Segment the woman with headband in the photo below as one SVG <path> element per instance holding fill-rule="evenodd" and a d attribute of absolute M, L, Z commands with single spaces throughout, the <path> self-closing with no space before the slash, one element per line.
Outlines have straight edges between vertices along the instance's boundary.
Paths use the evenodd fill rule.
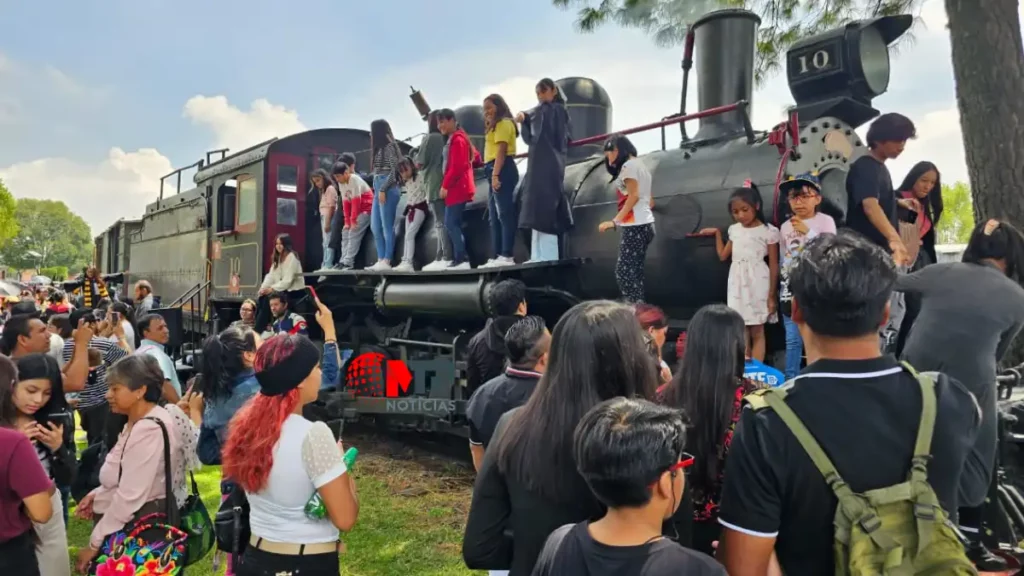
<path fill-rule="evenodd" d="M 985 493 L 978 486 L 991 486 L 995 481 L 994 467 L 997 444 L 997 409 L 996 386 L 997 365 L 1024 324 L 1024 236 L 1008 222 L 991 219 L 975 227 L 961 262 L 933 264 L 909 275 L 899 276 L 895 290 L 920 296 L 920 311 L 907 337 L 902 357 L 918 370 L 942 372 L 959 381 L 977 399 L 982 415 L 982 422 L 973 450 L 966 462 L 961 493 Z M 959 513 L 960 527 L 970 541 L 967 554 L 981 572 L 1006 570 L 1006 563 L 986 550 L 980 541 L 981 506 L 984 500 L 962 501 Z M 963 490 L 969 482 L 974 489 Z"/>

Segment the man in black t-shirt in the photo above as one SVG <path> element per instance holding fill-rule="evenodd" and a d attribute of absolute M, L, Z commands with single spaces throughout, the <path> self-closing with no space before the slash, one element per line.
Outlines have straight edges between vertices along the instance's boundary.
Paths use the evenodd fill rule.
<path fill-rule="evenodd" d="M 890 174 L 884 163 L 888 160 L 898 158 L 904 149 L 906 141 L 916 136 L 916 129 L 911 119 L 896 113 L 889 113 L 878 117 L 870 126 L 867 134 L 868 152 L 851 164 L 846 181 L 848 200 L 846 219 L 847 227 L 863 235 L 881 248 L 891 252 L 895 262 L 904 272 L 912 263 L 898 232 L 897 206 L 911 201 L 897 198 Z M 889 322 L 880 330 L 884 349 L 894 344 L 905 310 L 903 295 L 895 292 L 892 297 Z"/>
<path fill-rule="evenodd" d="M 688 549 L 662 536 L 662 523 L 676 511 L 682 499 L 685 480 L 683 471 L 694 460 L 683 451 L 685 444 L 685 427 L 681 411 L 644 401 L 618 397 L 598 404 L 581 419 L 574 434 L 574 457 L 579 471 L 598 500 L 609 508 L 604 517 L 597 521 L 562 526 L 549 535 L 531 576 L 727 576 L 725 570 L 711 558 L 702 553 Z"/>
<path fill-rule="evenodd" d="M 907 478 L 922 409 L 920 386 L 891 356 L 880 354 L 877 330 L 887 320 L 889 297 L 896 280 L 896 269 L 888 255 L 862 237 L 844 230 L 835 236 L 824 235 L 809 241 L 791 269 L 792 317 L 805 341 L 809 366 L 788 385 L 787 402 L 829 456 L 844 480 L 858 493 L 899 484 Z M 833 574 L 833 522 L 837 501 L 815 465 L 780 418 L 770 408 L 756 412 L 746 409 L 737 424 L 726 465 L 719 521 L 724 526 L 718 556 L 731 576 L 764 576 L 773 549 L 785 574 Z M 984 497 L 987 486 L 975 480 L 985 474 L 963 473 L 973 446 L 980 423 L 980 410 L 974 397 L 958 381 L 939 374 L 936 381 L 937 411 L 927 479 L 953 522 L 960 501 L 975 502 Z"/>

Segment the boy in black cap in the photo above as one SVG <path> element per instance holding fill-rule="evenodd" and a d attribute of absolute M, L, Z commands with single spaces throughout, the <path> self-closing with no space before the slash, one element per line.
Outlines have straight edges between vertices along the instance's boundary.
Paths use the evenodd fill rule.
<path fill-rule="evenodd" d="M 789 287 L 789 272 L 795 258 L 802 250 L 807 241 L 821 234 L 836 234 L 836 226 L 833 218 L 818 211 L 822 200 L 820 188 L 820 182 L 816 173 L 803 173 L 780 184 L 780 193 L 787 198 L 792 217 L 780 226 L 781 243 L 780 256 L 780 308 L 782 312 L 786 335 L 786 360 L 784 376 L 787 381 L 799 375 L 803 353 L 803 344 L 799 331 L 791 318 L 791 307 L 792 297 Z"/>

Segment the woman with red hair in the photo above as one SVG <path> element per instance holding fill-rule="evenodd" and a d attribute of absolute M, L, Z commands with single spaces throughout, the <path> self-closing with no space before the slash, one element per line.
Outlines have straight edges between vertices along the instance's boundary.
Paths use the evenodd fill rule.
<path fill-rule="evenodd" d="M 650 334 L 657 348 L 660 371 L 660 385 L 668 384 L 672 376 L 669 366 L 663 359 L 663 349 L 666 342 L 668 323 L 667 317 L 659 307 L 649 304 L 641 303 L 634 306 L 635 315 L 642 328 Z"/>
<path fill-rule="evenodd" d="M 334 440 L 331 430 L 322 422 L 311 422 L 302 416 L 303 406 L 316 400 L 321 383 L 320 352 L 309 339 L 302 335 L 279 334 L 267 340 L 256 352 L 254 367 L 260 390 L 232 419 L 223 456 L 223 474 L 246 491 L 250 507 L 251 539 L 233 567 L 236 576 L 260 576 L 294 572 L 309 576 L 330 575 L 339 574 L 340 530 L 347 531 L 356 523 L 358 508 L 355 485 L 344 464 L 342 444 Z M 306 513 L 306 504 L 318 493 L 326 511 L 321 518 Z"/>

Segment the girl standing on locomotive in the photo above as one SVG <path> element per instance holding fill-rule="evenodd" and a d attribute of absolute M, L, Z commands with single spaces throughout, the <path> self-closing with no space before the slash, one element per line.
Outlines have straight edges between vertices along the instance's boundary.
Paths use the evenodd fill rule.
<path fill-rule="evenodd" d="M 573 223 L 571 210 L 563 190 L 563 185 L 568 145 L 570 138 L 570 122 L 563 95 L 552 79 L 544 78 L 536 85 L 536 92 L 540 105 L 531 110 L 519 113 L 514 120 L 521 125 L 522 138 L 529 147 L 528 158 L 529 168 L 521 193 L 521 210 L 519 214 L 519 227 L 531 230 L 531 257 L 529 262 L 553 261 L 559 259 L 559 236 L 570 229 Z"/>
<path fill-rule="evenodd" d="M 779 269 L 778 262 L 779 230 L 765 222 L 760 194 L 748 180 L 747 185 L 733 192 L 729 199 L 729 208 L 735 223 L 728 228 L 729 242 L 723 242 L 721 230 L 714 228 L 703 229 L 698 234 L 715 236 L 717 254 L 723 262 L 732 257 L 728 282 L 727 304 L 743 316 L 747 332 L 747 349 L 752 357 L 763 362 L 765 355 L 765 341 L 764 324 L 775 319 Z M 764 262 L 766 255 L 769 263 Z"/>
<path fill-rule="evenodd" d="M 484 157 L 485 169 L 490 185 L 488 207 L 492 246 L 495 256 L 484 265 L 489 267 L 514 265 L 513 253 L 518 223 L 518 217 L 514 196 L 515 189 L 519 181 L 519 172 L 514 160 L 518 130 L 506 101 L 499 94 L 491 94 L 485 98 L 483 104 L 486 127 Z"/>
<path fill-rule="evenodd" d="M 637 149 L 626 136 L 617 135 L 610 138 L 605 144 L 606 167 L 617 187 L 618 211 L 614 219 L 600 223 L 598 230 L 602 233 L 613 228 L 621 228 L 618 258 L 615 270 L 617 284 L 624 300 L 633 303 L 643 302 L 646 252 L 655 234 L 651 174 L 637 157 Z"/>
<path fill-rule="evenodd" d="M 394 253 L 395 230 L 394 225 L 401 193 L 398 187 L 397 165 L 403 156 L 400 147 L 394 138 L 390 125 L 383 118 L 371 122 L 371 149 L 373 157 L 372 168 L 373 189 L 377 197 L 371 209 L 370 224 L 374 239 L 378 259 L 377 263 L 367 269 L 373 270 L 389 270 Z"/>
<path fill-rule="evenodd" d="M 411 158 L 404 158 L 399 163 L 397 168 L 406 196 L 406 205 L 403 215 L 405 225 L 404 248 L 401 262 L 395 269 L 396 271 L 413 272 L 416 241 L 416 237 L 426 217 L 428 207 L 423 179 Z M 396 221 L 396 233 L 402 221 Z"/>
<path fill-rule="evenodd" d="M 938 262 L 935 250 L 936 240 L 936 229 L 943 210 L 943 204 L 940 173 L 934 163 L 923 161 L 914 165 L 898 188 L 898 216 L 901 222 L 916 222 L 921 244 L 916 260 L 911 267 L 911 271 L 916 271 L 926 266 Z M 920 297 L 915 294 L 905 294 L 905 311 L 896 345 L 897 355 L 901 354 L 905 344 L 907 335 L 920 310 L 921 303 Z"/>
<path fill-rule="evenodd" d="M 338 206 L 338 195 L 333 179 L 323 168 L 315 170 L 310 178 L 312 187 L 317 191 L 319 196 L 318 211 L 320 215 L 321 222 L 323 253 L 322 269 L 327 269 L 334 265 L 334 253 L 330 246 L 331 232 L 331 225 L 334 214 Z"/>
<path fill-rule="evenodd" d="M 423 267 L 424 271 L 444 270 L 451 264 L 452 256 L 451 242 L 444 225 L 445 201 L 440 195 L 440 191 L 444 172 L 444 157 L 445 139 L 438 126 L 438 111 L 430 111 L 427 119 L 428 133 L 421 142 L 416 159 L 417 168 L 421 171 L 428 204 L 433 219 L 437 246 L 434 260 Z"/>

